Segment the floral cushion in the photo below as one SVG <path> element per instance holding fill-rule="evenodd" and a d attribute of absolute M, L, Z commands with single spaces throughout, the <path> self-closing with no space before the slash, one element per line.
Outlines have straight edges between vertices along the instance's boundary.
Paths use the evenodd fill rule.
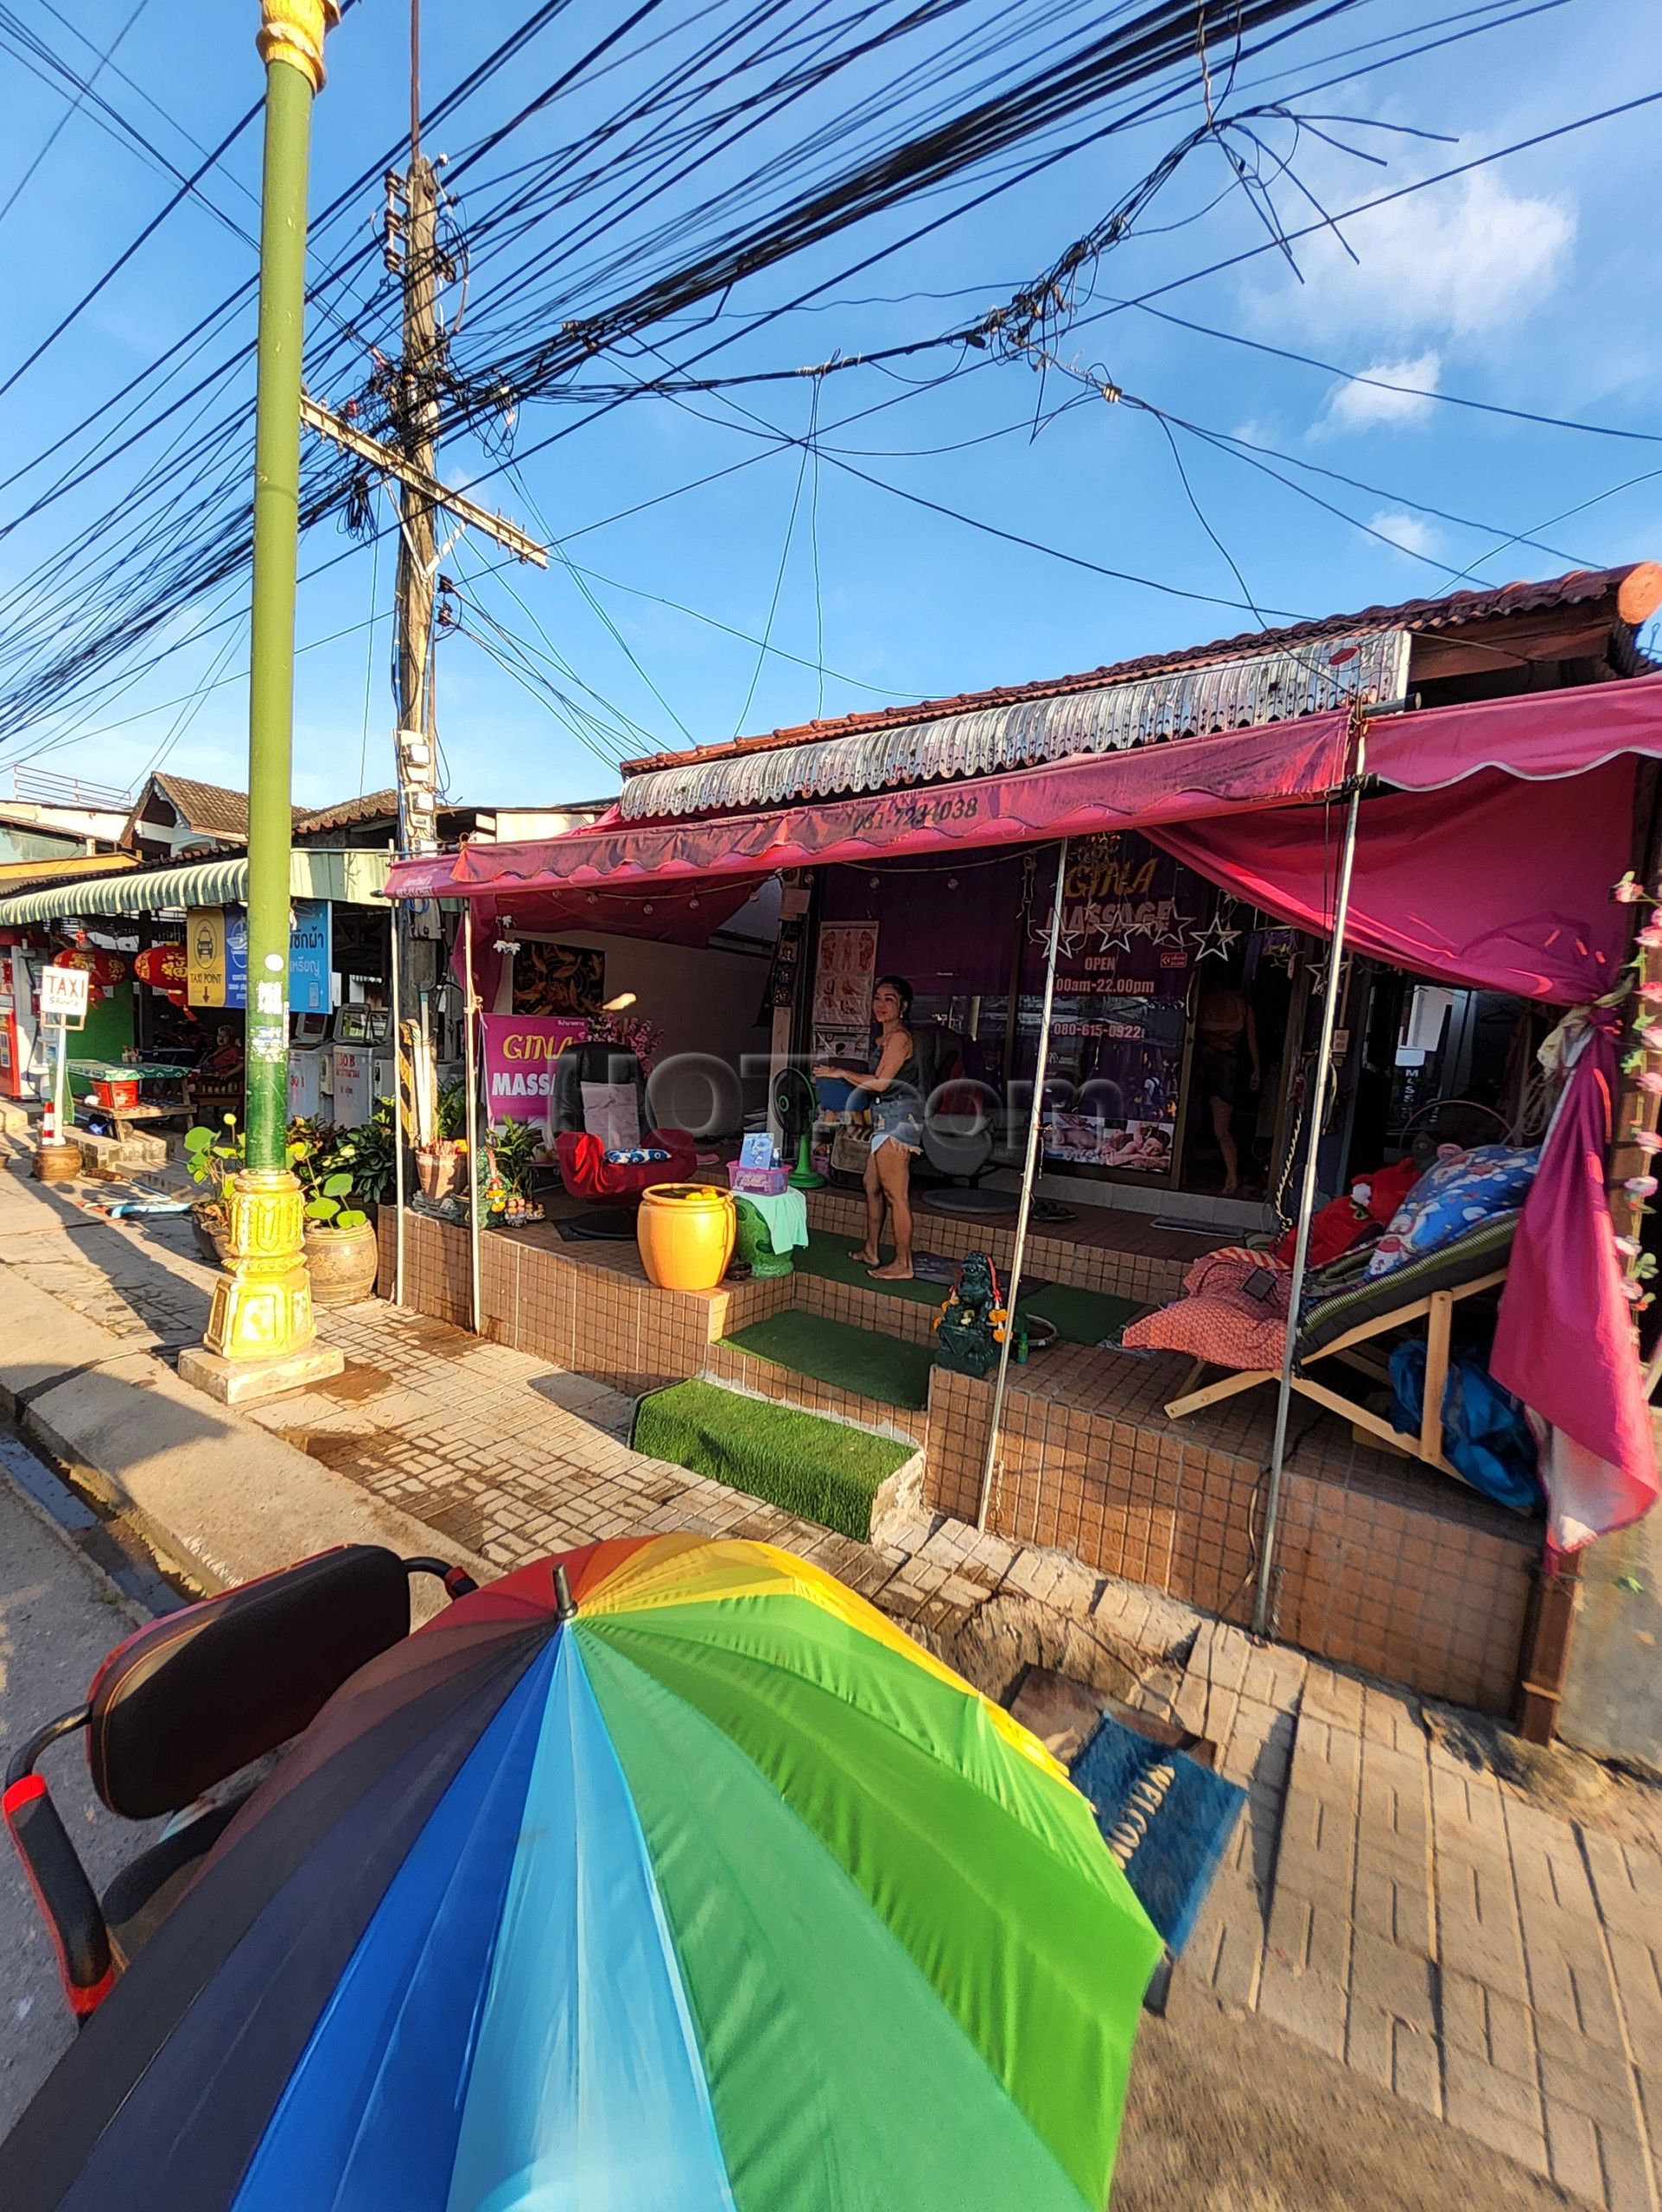
<path fill-rule="evenodd" d="M 617 1166 L 634 1166 L 664 1163 L 672 1157 L 667 1150 L 654 1147 L 613 1147 L 602 1154 L 607 1164 Z"/>
<path fill-rule="evenodd" d="M 1540 1147 L 1518 1149 L 1498 1144 L 1478 1147 L 1436 1162 L 1418 1181 L 1393 1217 L 1368 1262 L 1367 1276 L 1374 1278 L 1441 1249 L 1483 1221 L 1520 1207 L 1538 1166 Z"/>

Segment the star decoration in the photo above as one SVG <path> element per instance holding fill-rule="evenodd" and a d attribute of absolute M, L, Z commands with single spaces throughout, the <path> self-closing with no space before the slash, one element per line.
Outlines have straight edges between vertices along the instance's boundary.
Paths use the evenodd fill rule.
<path fill-rule="evenodd" d="M 1208 957 L 1226 958 L 1232 947 L 1243 933 L 1239 928 L 1227 926 L 1221 913 L 1218 913 L 1197 935 L 1194 941 L 1194 959 L 1196 963 Z"/>

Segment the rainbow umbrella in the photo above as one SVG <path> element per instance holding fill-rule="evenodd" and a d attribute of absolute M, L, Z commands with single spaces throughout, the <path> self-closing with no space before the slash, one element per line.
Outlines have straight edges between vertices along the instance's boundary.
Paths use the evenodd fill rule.
<path fill-rule="evenodd" d="M 21 2208 L 165 2207 L 175 2212 L 921 2212 L 978 2204 L 1022 2212 L 1099 2212 L 1107 2193 L 1139 2005 L 1161 1943 L 1064 1772 L 1022 1728 L 832 1578 L 770 1546 L 672 1535 L 603 1543 L 523 1569 L 463 1601 L 353 1678 L 263 1785 L 29 2111 L 7 2150 L 1 2196 Z"/>

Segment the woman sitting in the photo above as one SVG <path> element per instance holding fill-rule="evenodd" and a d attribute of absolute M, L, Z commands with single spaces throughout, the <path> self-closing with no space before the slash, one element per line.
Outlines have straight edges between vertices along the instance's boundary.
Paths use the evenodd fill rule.
<path fill-rule="evenodd" d="M 899 976 L 880 978 L 874 989 L 871 1009 L 880 1033 L 869 1072 L 854 1072 L 831 1066 L 816 1066 L 815 1077 L 840 1080 L 871 1098 L 873 1131 L 864 1178 L 868 1229 L 864 1245 L 856 1255 L 876 1281 L 902 1281 L 913 1278 L 913 1221 L 909 1190 L 910 1160 L 921 1148 L 923 1106 L 920 1063 L 913 1035 L 907 1025 L 914 995 L 910 985 Z M 878 1247 L 887 1207 L 895 1249 L 890 1263 L 882 1265 Z"/>

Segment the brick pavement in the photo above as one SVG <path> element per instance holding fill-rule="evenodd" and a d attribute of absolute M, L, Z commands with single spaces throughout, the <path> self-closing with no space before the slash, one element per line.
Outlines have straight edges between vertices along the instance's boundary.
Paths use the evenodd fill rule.
<path fill-rule="evenodd" d="M 1328 2056 L 1609 2212 L 1662 2212 L 1662 1794 L 1608 1779 L 1596 1804 L 1567 1804 L 1532 1773 L 1507 1773 L 1517 1748 L 1471 1719 L 1331 1669 L 1052 1553 L 1021 1548 L 939 1516 L 882 1531 L 863 1546 L 627 1447 L 633 1402 L 602 1384 L 376 1300 L 323 1319 L 349 1365 L 333 1384 L 252 1410 L 263 1424 L 501 1567 L 601 1536 L 687 1527 L 775 1541 L 819 1561 L 934 1645 L 968 1663 L 976 1624 L 1014 1608 L 1028 1641 L 990 1644 L 989 1664 L 1007 1666 L 1013 1653 L 1080 1672 L 1100 1647 L 1114 1657 L 1114 1686 L 1218 1744 L 1221 1770 L 1247 1789 L 1246 1808 L 1183 1962 L 1184 1980 L 1231 2009 L 1259 2013 Z M 60 1205 L 41 1229 L 7 1236 L 0 1261 L 162 1357 L 201 1330 L 213 1277 L 189 1250 L 183 1225 L 134 1229 L 76 1219 Z M 1045 1644 L 1046 1622 L 1073 1639 Z"/>

